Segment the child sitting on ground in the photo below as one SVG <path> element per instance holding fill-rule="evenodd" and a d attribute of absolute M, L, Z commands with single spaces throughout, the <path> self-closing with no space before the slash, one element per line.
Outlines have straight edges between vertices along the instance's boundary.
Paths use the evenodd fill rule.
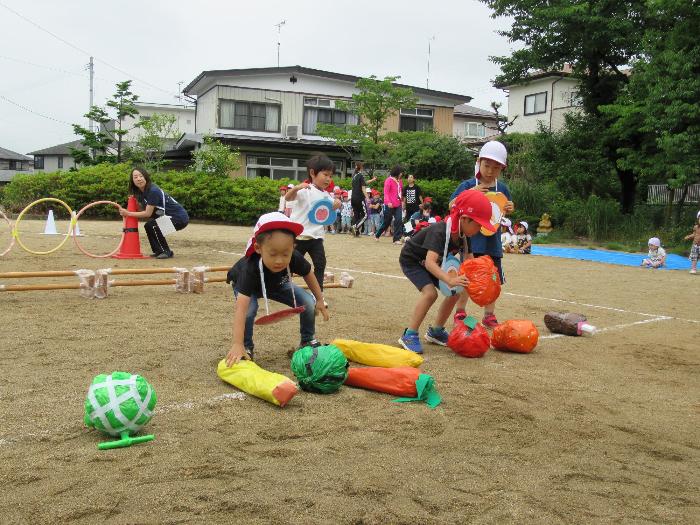
<path fill-rule="evenodd" d="M 248 242 L 245 254 L 231 269 L 227 275 L 227 281 L 232 283 L 235 299 L 233 322 L 233 344 L 226 357 L 226 363 L 229 367 L 238 362 L 246 353 L 248 359 L 254 359 L 253 327 L 258 308 L 258 298 L 269 299 L 291 306 L 304 306 L 305 310 L 300 315 L 300 347 L 320 345 L 315 338 L 315 312 L 320 313 L 326 321 L 330 318 L 323 302 L 321 289 L 317 280 L 311 270 L 311 266 L 294 247 L 295 238 L 303 231 L 303 225 L 294 222 L 278 211 L 262 215 L 255 226 L 253 236 Z M 313 296 L 292 282 L 291 272 L 302 276 Z"/>
<path fill-rule="evenodd" d="M 648 253 L 648 257 L 642 261 L 641 266 L 649 268 L 659 268 L 665 265 L 666 252 L 661 246 L 660 238 L 654 237 L 649 239 L 648 244 L 649 251 Z"/>
<path fill-rule="evenodd" d="M 697 266 L 698 258 L 700 258 L 700 210 L 696 216 L 697 222 L 694 226 L 693 231 L 694 232 L 683 238 L 687 240 L 693 239 L 693 242 L 690 253 L 689 258 L 691 262 L 691 267 L 690 274 L 697 274 Z"/>
<path fill-rule="evenodd" d="M 479 232 L 482 226 L 490 231 L 495 231 L 495 227 L 489 223 L 492 210 L 489 200 L 481 192 L 465 191 L 456 198 L 448 220 L 444 222 L 437 222 L 421 230 L 407 241 L 403 247 L 399 259 L 402 271 L 420 292 L 421 296 L 416 304 L 408 325 L 399 341 L 405 349 L 418 353 L 423 353 L 418 331 L 429 310 L 437 299 L 440 279 L 450 287 L 468 285 L 468 280 L 463 276 L 453 273 L 446 273 L 441 266 L 446 253 L 460 253 L 462 260 L 470 252 L 467 238 Z M 446 347 L 449 334 L 444 326 L 458 300 L 459 294 L 444 299 L 438 311 L 434 325 L 430 326 L 425 335 L 426 340 Z"/>
<path fill-rule="evenodd" d="M 514 253 L 525 254 L 531 254 L 532 238 L 528 231 L 529 226 L 527 222 L 521 221 L 516 223 L 515 232 L 516 230 L 515 238 L 512 242 L 514 247 Z"/>
<path fill-rule="evenodd" d="M 405 235 L 406 237 L 410 237 L 414 235 L 417 225 L 421 222 L 429 222 L 432 217 L 432 206 L 431 202 L 425 202 L 420 205 L 420 209 L 409 217 L 410 227 L 411 225 L 411 231 Z"/>
<path fill-rule="evenodd" d="M 514 253 L 515 249 L 513 244 L 513 240 L 515 235 L 511 227 L 512 223 L 509 218 L 503 217 L 500 222 L 501 226 L 501 241 L 503 248 L 504 253 Z"/>

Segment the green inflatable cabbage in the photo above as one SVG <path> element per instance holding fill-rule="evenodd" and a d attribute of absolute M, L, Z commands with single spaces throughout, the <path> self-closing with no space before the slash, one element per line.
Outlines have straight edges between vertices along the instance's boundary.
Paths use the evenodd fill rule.
<path fill-rule="evenodd" d="M 125 372 L 114 372 L 110 375 L 102 374 L 95 377 L 90 386 L 85 403 L 85 412 L 84 421 L 87 426 L 96 428 L 112 436 L 119 436 L 121 440 L 100 443 L 97 448 L 104 449 L 124 447 L 154 439 L 152 435 L 133 438 L 129 436 L 140 431 L 152 418 L 157 399 L 155 391 L 145 378 Z"/>
<path fill-rule="evenodd" d="M 301 388 L 306 391 L 325 394 L 332 393 L 338 390 L 344 383 L 347 378 L 348 370 L 348 363 L 347 359 L 340 349 L 333 345 L 313 347 L 309 346 L 298 349 L 292 357 L 291 368 L 298 381 Z"/>

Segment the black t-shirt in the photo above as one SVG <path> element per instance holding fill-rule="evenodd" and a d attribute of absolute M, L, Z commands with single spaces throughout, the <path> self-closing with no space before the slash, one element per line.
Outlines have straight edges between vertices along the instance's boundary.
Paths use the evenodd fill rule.
<path fill-rule="evenodd" d="M 403 189 L 403 197 L 405 200 L 406 205 L 406 209 L 417 209 L 420 203 L 421 190 L 418 185 L 410 186 L 406 185 Z"/>
<path fill-rule="evenodd" d="M 366 187 L 364 172 L 360 171 L 353 174 L 352 179 L 352 193 L 351 198 L 352 202 L 361 202 L 365 200 L 365 195 L 362 189 L 364 187 Z"/>
<path fill-rule="evenodd" d="M 262 291 L 259 266 L 260 255 L 255 253 L 248 257 L 244 257 L 237 261 L 227 274 L 227 281 L 233 282 L 236 290 L 243 295 L 250 297 L 254 295 L 257 297 L 262 297 Z M 263 265 L 266 290 L 276 290 L 280 288 L 290 280 L 286 270 L 276 273 L 271 271 Z M 289 270 L 294 274 L 305 276 L 311 272 L 311 265 L 298 251 L 294 250 L 289 266 Z"/>
<path fill-rule="evenodd" d="M 403 264 L 419 264 L 424 266 L 428 251 L 433 251 L 438 253 L 438 264 L 442 264 L 442 260 L 445 242 L 447 226 L 445 222 L 439 222 L 422 229 L 412 237 L 404 244 L 398 261 Z M 469 238 L 459 239 L 457 243 L 453 242 L 450 235 L 450 241 L 448 247 L 448 254 L 465 253 L 470 253 Z"/>

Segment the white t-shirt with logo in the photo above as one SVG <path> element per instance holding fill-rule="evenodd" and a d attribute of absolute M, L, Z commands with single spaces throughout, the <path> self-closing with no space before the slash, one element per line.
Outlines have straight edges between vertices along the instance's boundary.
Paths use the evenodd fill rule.
<path fill-rule="evenodd" d="M 308 216 L 310 210 L 319 200 L 326 199 L 330 201 L 332 208 L 333 199 L 329 193 L 318 189 L 316 186 L 311 185 L 307 188 L 297 191 L 296 200 L 288 202 L 288 206 L 291 205 L 291 212 L 290 219 L 303 225 L 304 229 L 302 233 L 298 238 L 301 240 L 308 239 L 323 239 L 325 236 L 325 226 L 311 223 Z"/>

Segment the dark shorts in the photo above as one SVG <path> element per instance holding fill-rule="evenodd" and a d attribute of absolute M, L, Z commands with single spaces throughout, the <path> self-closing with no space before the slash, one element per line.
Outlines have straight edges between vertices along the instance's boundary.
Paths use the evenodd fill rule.
<path fill-rule="evenodd" d="M 493 261 L 499 273 L 500 280 L 502 285 L 506 283 L 502 267 L 502 257 L 496 257 L 489 254 L 479 253 L 474 253 L 473 256 L 476 257 L 480 257 L 485 255 L 489 255 Z"/>
<path fill-rule="evenodd" d="M 400 266 L 404 274 L 415 287 L 420 291 L 427 285 L 432 284 L 437 288 L 439 286 L 439 282 L 438 278 L 431 274 L 425 267 L 418 264 L 402 263 L 400 261 Z"/>

